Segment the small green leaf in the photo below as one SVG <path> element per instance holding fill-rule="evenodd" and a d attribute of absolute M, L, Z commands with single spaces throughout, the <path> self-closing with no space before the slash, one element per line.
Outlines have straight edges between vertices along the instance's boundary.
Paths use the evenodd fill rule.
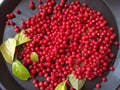
<path fill-rule="evenodd" d="M 66 84 L 66 81 L 62 81 L 64 82 L 59 83 L 55 89 L 56 90 L 67 90 L 67 88 L 65 84 Z"/>
<path fill-rule="evenodd" d="M 20 33 L 17 33 L 15 37 L 16 41 L 16 46 L 23 44 L 31 40 L 29 38 L 25 36 L 24 31 L 23 29 Z"/>
<path fill-rule="evenodd" d="M 12 38 L 9 38 L 9 39 L 1 44 L 0 49 L 1 52 L 3 56 L 6 61 L 6 62 L 10 63 L 14 62 L 13 61 L 15 50 L 16 44 L 16 40 Z"/>
<path fill-rule="evenodd" d="M 76 78 L 75 78 L 74 74 L 69 74 L 68 76 L 68 80 L 73 88 L 77 90 L 80 90 L 83 86 L 85 84 L 85 80 L 87 79 L 84 78 L 80 80 Z"/>
<path fill-rule="evenodd" d="M 30 56 L 30 59 L 34 62 L 38 62 L 39 58 L 37 53 L 36 52 L 32 52 Z"/>
<path fill-rule="evenodd" d="M 12 72 L 15 76 L 21 80 L 27 80 L 30 76 L 30 74 L 26 67 L 19 61 L 17 60 L 15 60 L 12 65 Z"/>

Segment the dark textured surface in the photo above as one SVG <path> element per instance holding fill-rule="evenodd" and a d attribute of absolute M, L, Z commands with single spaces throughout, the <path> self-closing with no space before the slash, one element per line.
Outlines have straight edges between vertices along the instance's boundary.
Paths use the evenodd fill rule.
<path fill-rule="evenodd" d="M 14 19 L 12 20 L 14 21 L 18 24 L 16 25 L 20 25 L 21 17 L 23 21 L 27 19 L 27 17 L 31 16 L 38 11 L 36 9 L 33 11 L 28 8 L 28 4 L 29 0 L 20 0 L 22 2 L 19 2 L 19 0 L 11 0 L 3 0 L 5 1 L 1 4 L 0 9 L 0 43 L 2 43 L 2 40 L 6 40 L 9 37 L 13 37 L 15 34 L 13 30 L 13 27 L 9 26 L 5 26 L 5 21 L 7 20 L 5 16 L 7 15 L 5 14 L 12 12 L 16 6 L 23 12 Z M 120 39 L 119 33 L 120 35 L 120 5 L 119 7 L 120 0 L 108 0 L 104 1 L 100 0 L 79 0 L 82 2 L 87 2 L 88 6 L 98 11 L 101 11 L 103 15 L 109 22 L 109 24 L 115 28 L 115 31 L 118 35 Z M 21 81 L 15 78 L 11 73 L 11 65 L 6 65 L 4 61 L 2 56 L 0 54 L 0 81 L 4 86 L 7 90 L 34 90 L 34 86 L 32 84 L 32 80 L 26 81 Z M 115 90 L 118 86 L 120 83 L 120 64 L 119 60 L 120 56 L 120 52 L 118 49 L 118 54 L 117 51 L 118 48 L 114 48 L 114 50 L 117 54 L 116 58 L 115 61 L 114 65 L 116 69 L 115 70 L 114 72 L 106 72 L 104 75 L 106 76 L 107 74 L 108 82 L 104 83 L 102 83 L 102 88 L 98 90 Z M 98 89 L 94 89 L 95 85 L 96 82 L 100 82 L 100 79 L 98 78 L 94 79 L 96 80 L 91 81 L 87 81 L 87 83 L 85 85 L 82 90 L 96 90 Z M 69 3 L 75 0 L 68 0 L 68 4 Z M 35 2 L 38 0 L 34 0 Z M 39 78 L 40 80 L 43 78 Z M 60 0 L 55 0 L 58 1 Z"/>

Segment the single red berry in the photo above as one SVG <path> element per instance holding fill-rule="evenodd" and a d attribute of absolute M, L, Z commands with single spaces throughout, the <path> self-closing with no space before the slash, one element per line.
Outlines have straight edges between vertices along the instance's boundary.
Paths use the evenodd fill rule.
<path fill-rule="evenodd" d="M 29 2 L 29 7 L 30 9 L 34 9 L 35 7 L 35 3 L 32 1 Z"/>
<path fill-rule="evenodd" d="M 99 83 L 97 83 L 96 86 L 97 89 L 100 89 L 101 88 L 101 84 Z"/>
<path fill-rule="evenodd" d="M 9 20 L 10 18 L 10 14 L 7 14 L 6 16 Z"/>
<path fill-rule="evenodd" d="M 18 14 L 20 14 L 22 12 L 18 9 L 17 9 L 14 11 Z"/>
<path fill-rule="evenodd" d="M 118 46 L 120 44 L 118 43 L 120 42 L 116 41 L 115 40 L 114 45 Z"/>
<path fill-rule="evenodd" d="M 10 21 L 6 21 L 6 25 L 10 25 Z"/>
<path fill-rule="evenodd" d="M 21 25 L 22 29 L 26 29 L 27 27 L 25 21 L 21 21 Z"/>
<path fill-rule="evenodd" d="M 9 24 L 14 26 L 15 24 L 16 23 L 12 21 L 8 21 L 11 23 Z"/>
<path fill-rule="evenodd" d="M 35 88 L 39 88 L 39 84 L 37 83 L 34 84 Z"/>
<path fill-rule="evenodd" d="M 42 0 L 38 0 L 39 3 L 42 4 Z"/>
<path fill-rule="evenodd" d="M 110 66 L 109 70 L 110 69 L 112 71 L 114 71 L 114 66 Z"/>
<path fill-rule="evenodd" d="M 113 58 L 115 57 L 115 54 L 114 53 L 110 53 L 110 57 Z"/>
<path fill-rule="evenodd" d="M 10 13 L 10 19 L 14 18 L 16 16 L 12 13 Z"/>
<path fill-rule="evenodd" d="M 14 31 L 17 33 L 21 31 L 20 30 L 19 26 L 15 25 L 14 27 Z"/>
<path fill-rule="evenodd" d="M 102 77 L 102 81 L 105 82 L 107 81 L 107 78 L 106 77 Z"/>
<path fill-rule="evenodd" d="M 17 28 L 13 30 L 16 32 L 17 33 L 21 32 L 20 31 L 20 29 Z"/>
<path fill-rule="evenodd" d="M 41 80 L 39 83 L 40 88 L 41 87 L 45 85 L 44 84 Z"/>
<path fill-rule="evenodd" d="M 38 82 L 35 78 L 33 81 L 33 85 L 34 84 Z"/>

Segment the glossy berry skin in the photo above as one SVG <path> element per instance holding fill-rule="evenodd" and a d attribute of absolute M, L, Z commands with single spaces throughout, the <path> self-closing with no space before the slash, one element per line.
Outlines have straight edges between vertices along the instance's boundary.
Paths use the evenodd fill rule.
<path fill-rule="evenodd" d="M 102 81 L 105 82 L 107 81 L 107 78 L 106 77 L 102 77 Z"/>
<path fill-rule="evenodd" d="M 17 9 L 14 11 L 18 14 L 20 14 L 22 12 L 18 9 Z"/>
<path fill-rule="evenodd" d="M 114 66 L 110 66 L 109 70 L 110 68 L 110 71 L 114 71 Z"/>
<path fill-rule="evenodd" d="M 31 0 L 30 0 L 29 4 L 29 8 L 32 9 L 36 8 L 35 7 L 35 3 Z"/>
<path fill-rule="evenodd" d="M 42 4 L 42 0 L 38 0 L 38 3 Z"/>
<path fill-rule="evenodd" d="M 7 14 L 6 16 L 9 20 L 11 18 L 10 15 L 11 14 Z"/>
<path fill-rule="evenodd" d="M 6 15 L 7 19 L 11 19 L 15 17 L 16 16 L 12 13 L 10 13 Z"/>
<path fill-rule="evenodd" d="M 118 43 L 120 42 L 116 41 L 115 40 L 114 45 L 118 46 L 120 44 Z"/>
<path fill-rule="evenodd" d="M 97 83 L 96 86 L 97 89 L 100 89 L 101 88 L 101 84 L 99 83 Z"/>
<path fill-rule="evenodd" d="M 14 28 L 14 30 L 17 34 L 18 32 L 19 34 L 20 30 L 19 26 L 15 25 Z"/>
<path fill-rule="evenodd" d="M 15 17 L 16 16 L 12 13 L 10 13 L 10 17 L 11 19 Z"/>

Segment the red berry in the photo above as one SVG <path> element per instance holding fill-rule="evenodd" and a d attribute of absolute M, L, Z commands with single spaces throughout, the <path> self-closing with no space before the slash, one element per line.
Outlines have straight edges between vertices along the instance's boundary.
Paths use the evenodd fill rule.
<path fill-rule="evenodd" d="M 7 14 L 6 17 L 9 18 L 9 14 Z"/>
<path fill-rule="evenodd" d="M 106 77 L 102 77 L 102 81 L 105 82 L 107 81 L 107 78 Z"/>
<path fill-rule="evenodd" d="M 7 14 L 6 16 L 9 20 L 10 18 L 10 14 Z"/>
<path fill-rule="evenodd" d="M 114 45 L 118 46 L 120 44 L 118 43 L 120 42 L 116 41 L 115 40 Z"/>
<path fill-rule="evenodd" d="M 114 53 L 110 53 L 110 57 L 113 58 L 115 57 L 115 54 Z"/>
<path fill-rule="evenodd" d="M 99 83 L 97 83 L 96 86 L 97 89 L 100 89 L 101 88 L 101 84 Z"/>
<path fill-rule="evenodd" d="M 34 9 L 35 7 L 35 3 L 32 1 L 29 2 L 29 7 L 30 9 Z"/>
<path fill-rule="evenodd" d="M 37 83 L 34 84 L 35 88 L 39 88 L 39 84 Z"/>
<path fill-rule="evenodd" d="M 18 9 L 17 9 L 14 11 L 18 14 L 20 14 L 22 12 Z"/>
<path fill-rule="evenodd" d="M 39 3 L 42 4 L 42 0 L 38 0 Z"/>
<path fill-rule="evenodd" d="M 10 25 L 10 21 L 6 21 L 6 25 Z"/>
<path fill-rule="evenodd" d="M 10 25 L 13 25 L 14 27 L 15 23 L 16 22 L 11 21 L 9 21 Z"/>
<path fill-rule="evenodd" d="M 45 86 L 44 85 L 44 84 L 41 80 L 39 83 L 40 88 L 41 87 Z"/>
<path fill-rule="evenodd" d="M 14 30 L 16 33 L 20 32 L 20 28 L 16 25 L 14 26 Z"/>
<path fill-rule="evenodd" d="M 38 81 L 34 79 L 33 82 L 33 84 L 36 84 Z"/>
<path fill-rule="evenodd" d="M 114 71 L 114 66 L 110 66 L 109 70 L 110 69 L 112 71 Z"/>
<path fill-rule="evenodd" d="M 12 13 L 9 14 L 11 19 L 15 17 L 16 16 Z"/>
<path fill-rule="evenodd" d="M 25 21 L 22 21 L 21 24 L 22 29 L 26 29 L 27 27 Z"/>

